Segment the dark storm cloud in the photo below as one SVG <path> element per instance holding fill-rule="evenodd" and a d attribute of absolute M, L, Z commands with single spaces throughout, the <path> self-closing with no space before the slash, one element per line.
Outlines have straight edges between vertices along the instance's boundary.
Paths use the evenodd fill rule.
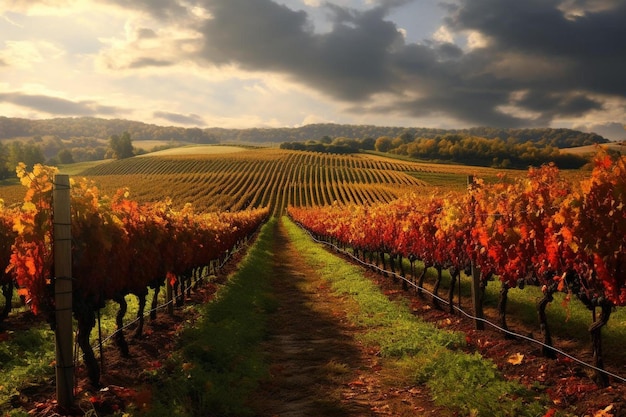
<path fill-rule="evenodd" d="M 525 108 L 544 113 L 558 112 L 554 116 L 560 115 L 575 116 L 581 116 L 591 110 L 599 110 L 602 108 L 601 104 L 581 94 L 549 94 L 539 91 L 532 91 L 523 97 L 518 104 Z"/>
<path fill-rule="evenodd" d="M 11 93 L 0 93 L 0 102 L 5 102 L 35 110 L 45 112 L 53 115 L 76 116 L 111 115 L 118 114 L 121 110 L 114 107 L 99 105 L 92 101 L 82 101 L 76 102 L 56 97 L 41 95 L 33 95 L 13 92 Z"/>
<path fill-rule="evenodd" d="M 623 75 L 626 71 L 626 2 L 605 2 L 605 8 L 596 12 L 588 12 L 581 16 L 569 16 L 558 8 L 564 2 L 555 0 L 527 0 L 523 1 L 507 0 L 462 0 L 460 8 L 446 21 L 456 30 L 475 30 L 487 35 L 492 42 L 489 51 L 493 56 L 513 52 L 523 55 L 543 57 L 547 59 L 560 60 L 568 65 L 568 72 L 559 78 L 560 82 L 552 88 L 568 91 L 583 90 L 593 92 L 626 96 L 626 79 Z M 584 6 L 588 2 L 578 1 L 578 6 Z"/>
<path fill-rule="evenodd" d="M 556 118 L 579 117 L 604 107 L 603 96 L 623 99 L 626 95 L 626 1 L 617 0 L 459 0 L 442 6 L 447 13 L 445 23 L 453 35 L 460 36 L 476 31 L 489 41 L 485 47 L 471 49 L 450 43 L 425 40 L 418 43 L 407 43 L 400 30 L 388 17 L 394 9 L 412 2 L 408 0 L 380 0 L 367 10 L 350 9 L 327 2 L 323 7 L 331 27 L 325 31 L 317 30 L 312 19 L 305 11 L 295 10 L 271 0 L 199 0 L 192 4 L 205 6 L 211 17 L 203 20 L 196 17 L 188 24 L 199 31 L 204 40 L 199 58 L 212 65 L 235 64 L 246 70 L 278 72 L 334 98 L 350 103 L 355 111 L 373 111 L 404 114 L 416 117 L 435 115 L 450 117 L 472 124 L 515 127 L 548 124 Z M 190 15 L 178 2 L 143 0 L 132 4 L 159 17 Z"/>
<path fill-rule="evenodd" d="M 304 11 L 295 11 L 268 0 L 206 0 L 206 5 L 214 17 L 204 23 L 202 30 L 205 37 L 204 57 L 214 63 L 221 64 L 234 62 L 248 70 L 265 70 L 281 72 L 342 100 L 364 100 L 373 93 L 391 89 L 392 75 L 388 66 L 389 51 L 394 44 L 401 41 L 401 36 L 394 24 L 383 19 L 384 13 L 382 7 L 360 12 L 328 5 L 328 11 L 333 21 L 333 27 L 330 32 L 321 34 L 314 33 L 312 24 Z"/>
<path fill-rule="evenodd" d="M 166 112 L 158 111 L 160 112 L 154 112 L 152 116 L 159 118 L 175 123 L 180 124 L 199 126 L 203 126 L 206 124 L 202 117 L 194 114 L 186 115 L 174 113 Z"/>

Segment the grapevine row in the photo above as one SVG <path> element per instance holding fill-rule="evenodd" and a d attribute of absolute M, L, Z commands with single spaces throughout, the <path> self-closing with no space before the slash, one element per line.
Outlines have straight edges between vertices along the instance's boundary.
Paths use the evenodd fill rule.
<path fill-rule="evenodd" d="M 85 175 L 98 181 L 108 193 L 130 182 L 137 185 L 133 187 L 136 199 L 147 202 L 156 195 L 169 195 L 176 201 L 187 201 L 204 210 L 237 210 L 268 206 L 273 215 L 281 215 L 289 204 L 315 206 L 331 204 L 336 201 L 343 203 L 363 203 L 367 201 L 389 201 L 398 197 L 407 189 L 426 185 L 408 173 L 420 171 L 420 165 L 402 161 L 384 162 L 379 158 L 366 155 L 341 156 L 315 153 L 264 149 L 229 154 L 164 157 L 148 157 L 134 158 L 98 165 L 86 171 Z"/>
<path fill-rule="evenodd" d="M 128 198 L 128 190 L 120 189 L 111 197 L 102 196 L 93 182 L 84 179 L 71 185 L 73 311 L 78 325 L 78 343 L 83 351 L 91 383 L 98 385 L 100 376 L 98 364 L 88 340 L 95 321 L 95 313 L 110 299 L 120 304 L 117 326 L 121 328 L 126 306 L 125 295 L 132 294 L 138 297 L 140 306 L 137 335 L 141 336 L 143 325 L 143 312 L 149 287 L 155 290 L 154 303 L 157 299 L 158 292 L 168 279 L 171 285 L 178 285 L 183 278 L 221 258 L 252 234 L 269 214 L 267 208 L 229 213 L 195 213 L 190 205 L 178 211 L 172 210 L 171 201 L 141 204 Z M 14 214 L 11 230 L 1 220 L 0 256 L 7 256 L 6 246 L 13 236 L 7 271 L 7 275 L 17 283 L 19 294 L 23 296 L 33 312 L 45 315 L 53 323 L 54 302 L 53 292 L 55 277 L 53 272 L 52 233 L 53 228 L 51 200 L 55 168 L 36 165 L 31 173 L 21 164 L 17 170 L 21 183 L 28 188 L 22 208 Z M 128 349 L 122 332 L 118 332 L 115 339 L 123 355 L 128 355 Z"/>
<path fill-rule="evenodd" d="M 529 284 L 541 285 L 545 297 L 539 304 L 539 314 L 546 345 L 552 344 L 544 309 L 556 291 L 565 291 L 573 294 L 594 312 L 594 322 L 590 329 L 596 367 L 603 368 L 600 330 L 607 323 L 613 307 L 626 305 L 626 159 L 599 156 L 591 176 L 577 184 L 563 179 L 555 166 L 531 168 L 526 177 L 513 180 L 502 177 L 498 183 L 488 185 L 479 179 L 470 185 L 467 193 L 426 198 L 414 195 L 396 200 L 388 204 L 356 205 L 334 205 L 321 208 L 288 208 L 289 216 L 316 235 L 352 247 L 357 254 L 388 254 L 393 269 L 395 259 L 408 258 L 412 267 L 415 260 L 423 261 L 425 269 L 435 268 L 439 278 L 434 288 L 437 292 L 443 269 L 448 269 L 452 278 L 449 297 L 451 306 L 452 291 L 461 271 L 468 271 L 473 263 L 480 270 L 483 285 L 494 276 L 501 281 L 500 315 L 502 327 L 506 328 L 506 302 L 508 289 Z M 600 386 L 608 383 L 604 373 L 597 373 L 596 378 Z M 543 353 L 551 357 L 555 353 L 548 348 Z M 423 272 L 418 279 L 420 287 L 424 276 Z M 596 319 L 596 308 L 601 311 Z"/>

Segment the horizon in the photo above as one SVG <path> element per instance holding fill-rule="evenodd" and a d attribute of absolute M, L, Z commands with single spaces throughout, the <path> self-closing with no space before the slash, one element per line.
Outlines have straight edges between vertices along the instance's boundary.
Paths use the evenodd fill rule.
<path fill-rule="evenodd" d="M 299 126 L 284 126 L 270 127 L 266 126 L 260 127 L 233 127 L 211 126 L 200 127 L 198 126 L 183 126 L 171 124 L 161 124 L 132 119 L 116 118 L 109 118 L 94 116 L 76 116 L 58 117 L 42 118 L 38 119 L 28 118 L 9 117 L 0 115 L 0 118 L 14 119 L 18 119 L 30 121 L 46 121 L 70 119 L 72 120 L 83 119 L 93 119 L 107 121 L 121 121 L 135 123 L 139 123 L 161 127 L 171 127 L 188 129 L 193 128 L 197 128 L 203 130 L 219 129 L 230 130 L 251 130 L 256 129 L 260 130 L 283 129 L 297 129 L 309 126 L 322 125 L 351 126 L 360 127 L 372 127 L 384 129 L 386 128 L 395 129 L 427 129 L 451 131 L 458 131 L 485 128 L 493 129 L 510 130 L 541 129 L 565 129 L 587 133 L 593 133 L 603 137 L 608 140 L 618 142 L 623 140 L 626 141 L 626 129 L 623 139 L 613 140 L 606 137 L 596 132 L 587 132 L 577 129 L 543 126 L 508 128 L 501 128 L 490 126 L 472 126 L 448 128 L 443 128 L 419 126 L 400 126 L 369 124 L 357 124 L 329 122 L 320 122 L 310 123 Z"/>

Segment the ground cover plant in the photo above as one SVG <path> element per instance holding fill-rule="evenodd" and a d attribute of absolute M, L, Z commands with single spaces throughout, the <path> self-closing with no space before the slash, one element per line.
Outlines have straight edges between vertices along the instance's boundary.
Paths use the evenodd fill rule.
<path fill-rule="evenodd" d="M 335 291 L 349 296 L 357 302 L 359 308 L 350 319 L 367 328 L 363 341 L 379 346 L 381 355 L 389 359 L 389 364 L 401 373 L 411 377 L 413 383 L 427 384 L 436 403 L 454 409 L 460 410 L 463 415 L 504 416 L 520 415 L 536 416 L 548 410 L 545 406 L 535 400 L 536 394 L 513 381 L 507 381 L 497 372 L 495 364 L 475 354 L 468 354 L 461 349 L 465 344 L 465 335 L 440 329 L 412 314 L 407 305 L 401 301 L 391 302 L 370 280 L 363 277 L 361 269 L 325 252 L 322 248 L 309 244 L 308 236 L 292 224 L 288 224 L 289 232 L 298 249 L 330 282 Z"/>

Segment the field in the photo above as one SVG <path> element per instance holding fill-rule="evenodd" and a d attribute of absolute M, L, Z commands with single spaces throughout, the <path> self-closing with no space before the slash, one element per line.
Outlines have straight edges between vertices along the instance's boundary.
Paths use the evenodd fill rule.
<path fill-rule="evenodd" d="M 592 155 L 596 154 L 599 148 L 612 151 L 617 152 L 624 154 L 625 150 L 623 142 L 614 142 L 600 145 L 591 145 L 571 148 L 567 148 L 561 149 L 561 152 L 568 153 L 585 156 L 586 155 Z"/>
<path fill-rule="evenodd" d="M 217 211 L 225 212 L 265 207 L 276 217 L 284 216 L 288 206 L 318 207 L 341 203 L 365 206 L 377 203 L 388 203 L 402 196 L 461 195 L 466 192 L 468 175 L 484 178 L 488 183 L 497 181 L 500 171 L 487 168 L 421 163 L 369 154 L 335 155 L 264 148 L 242 148 L 231 146 L 189 146 L 123 160 L 71 165 L 60 168 L 75 178 L 85 177 L 95 182 L 103 193 L 111 195 L 119 188 L 128 188 L 132 199 L 142 202 L 162 201 L 169 196 L 173 207 L 180 210 L 189 202 L 198 213 Z M 517 342 L 505 343 L 497 332 L 482 336 L 473 332 L 465 338 L 469 346 L 464 350 L 478 351 L 498 362 L 498 369 L 512 372 L 507 378 L 519 378 L 538 392 L 554 389 L 560 391 L 552 397 L 558 410 L 581 410 L 587 406 L 592 414 L 615 402 L 610 392 L 591 390 L 584 368 L 564 362 L 555 367 L 577 375 L 543 375 L 539 370 L 554 367 L 537 356 L 537 349 Z M 323 363 L 314 365 L 309 354 L 293 367 L 320 366 L 326 374 L 321 386 L 341 379 L 345 388 L 342 393 L 332 393 L 351 400 L 356 390 L 375 388 L 379 399 L 363 394 L 353 406 L 382 410 L 391 405 L 408 410 L 405 404 L 446 415 L 471 415 L 475 411 L 456 404 L 453 409 L 465 410 L 458 414 L 427 401 L 416 403 L 416 397 L 429 396 L 416 389 L 398 389 L 388 381 L 380 380 L 382 374 L 404 387 L 417 382 L 393 374 L 404 364 L 387 358 L 381 360 L 375 348 L 361 348 L 361 361 L 373 361 L 372 372 L 367 374 L 367 383 L 351 374 L 351 365 L 342 362 L 341 349 L 320 356 Z M 589 323 L 589 311 L 573 302 L 567 310 L 556 306 L 551 312 L 559 345 L 590 362 L 586 330 Z M 414 296 L 403 297 L 399 286 L 387 278 L 370 278 L 381 286 L 389 298 L 411 306 L 413 312 L 427 316 L 439 327 L 468 331 L 469 326 L 456 316 L 445 316 Z M 521 291 L 510 291 L 509 300 L 513 326 L 528 334 L 537 331 L 535 301 L 542 296 L 537 288 Z M 624 355 L 618 352 L 626 330 L 623 311 L 619 310 L 611 316 L 606 343 L 608 368 L 622 375 Z M 135 357 L 132 367 L 140 366 L 143 359 L 150 361 L 140 378 L 153 377 L 166 359 L 148 346 L 153 337 L 150 332 L 146 340 L 132 347 Z M 291 244 L 282 231 L 280 241 L 270 240 L 270 248 L 263 253 L 272 254 L 272 277 L 282 276 L 287 263 L 279 257 L 298 258 L 303 250 L 283 247 Z M 25 187 L 10 183 L 0 188 L 0 196 L 7 206 L 21 204 Z M 332 318 L 322 322 L 336 330 L 335 320 L 351 306 L 318 298 Z M 351 337 L 363 331 L 363 324 L 373 319 L 370 312 L 356 321 L 349 330 L 343 328 L 346 319 L 342 317 L 341 338 L 350 333 L 350 349 L 358 349 Z M 498 289 L 495 281 L 487 286 L 487 316 L 496 321 Z M 315 280 L 306 297 L 337 297 L 345 304 L 346 295 L 326 295 L 328 284 Z M 104 381 L 115 386 L 123 383 L 112 378 L 130 363 L 114 355 L 115 363 Z M 319 268 L 303 267 L 299 261 L 288 273 L 289 279 L 300 280 L 302 275 L 315 275 Z M 504 349 L 525 353 L 527 359 L 522 366 L 511 366 L 503 356 Z M 585 391 L 572 394 L 557 385 L 570 383 Z M 462 288 L 464 295 L 463 304 L 468 305 L 469 286 L 464 277 Z M 516 178 L 526 173 L 508 170 L 506 177 Z M 577 178 L 588 174 L 580 172 L 567 172 L 564 176 Z M 428 274 L 425 287 L 432 289 L 434 275 Z M 293 301 L 294 295 L 284 298 L 284 308 Z M 281 340 L 301 337 L 282 333 Z M 391 341 L 384 338 L 374 343 L 383 346 Z M 328 339 L 327 335 L 311 343 L 317 345 Z M 316 302 L 299 300 L 307 308 Z M 535 377 L 543 378 L 545 386 L 531 379 Z M 449 277 L 447 273 L 441 288 L 448 286 Z M 124 383 L 130 383 L 131 376 L 124 374 Z M 573 404 L 556 404 L 564 398 Z M 290 345 L 276 349 L 301 349 Z M 365 378 L 365 371 L 359 371 L 359 378 Z M 308 391 L 303 383 L 300 395 Z M 431 386 L 432 391 L 448 388 Z M 185 320 L 196 321 L 185 313 Z M 347 289 L 346 294 L 353 295 L 353 290 Z M 187 361 L 177 365 L 186 368 Z M 401 373 L 418 371 L 403 369 Z M 614 393 L 624 392 L 621 386 Z M 201 381 L 208 386 L 214 382 Z M 285 364 L 275 364 L 279 369 Z"/>
<path fill-rule="evenodd" d="M 141 155 L 151 157 L 183 155 L 195 155 L 218 154 L 224 154 L 244 151 L 245 148 L 237 146 L 213 145 L 190 145 L 188 146 L 184 146 L 172 148 Z M 154 144 L 150 143 L 152 147 L 159 146 L 158 141 L 143 141 L 138 143 L 144 144 L 144 142 L 158 142 Z M 166 142 L 159 145 L 166 145 Z M 145 146 L 145 149 L 152 149 Z"/>
<path fill-rule="evenodd" d="M 73 173 L 78 177 L 84 176 L 95 181 L 105 193 L 112 193 L 119 188 L 128 187 L 133 198 L 139 201 L 156 201 L 168 196 L 172 199 L 174 206 L 179 208 L 190 202 L 197 211 L 228 211 L 267 206 L 274 215 L 281 215 L 288 205 L 314 206 L 331 204 L 336 201 L 342 203 L 388 202 L 406 193 L 429 193 L 437 186 L 449 184 L 455 189 L 462 189 L 467 181 L 467 175 L 474 174 L 495 177 L 496 171 L 491 169 L 416 163 L 390 159 L 372 155 L 358 155 L 342 156 L 271 149 L 249 149 L 220 146 L 203 146 L 173 149 L 130 159 L 100 163 Z M 21 186 L 5 186 L 0 194 L 8 206 L 21 200 Z"/>

